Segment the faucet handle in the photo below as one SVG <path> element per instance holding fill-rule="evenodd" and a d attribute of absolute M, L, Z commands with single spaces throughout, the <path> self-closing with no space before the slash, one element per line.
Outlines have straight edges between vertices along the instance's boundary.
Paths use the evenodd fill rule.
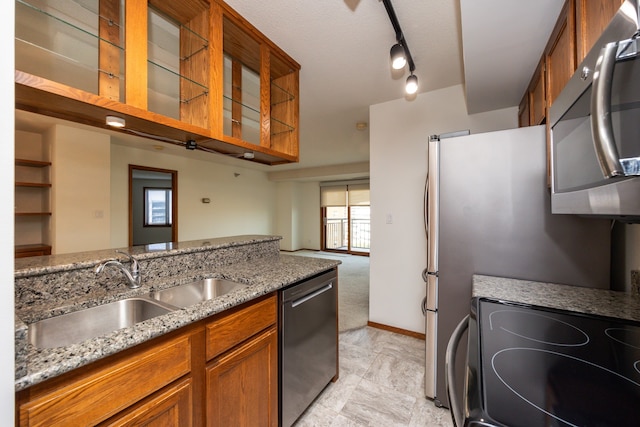
<path fill-rule="evenodd" d="M 137 260 L 131 255 L 129 253 L 118 250 L 115 250 L 115 252 L 124 255 L 129 258 L 129 259 L 131 263 L 131 270 L 133 274 L 138 274 L 139 272 L 139 265 Z"/>

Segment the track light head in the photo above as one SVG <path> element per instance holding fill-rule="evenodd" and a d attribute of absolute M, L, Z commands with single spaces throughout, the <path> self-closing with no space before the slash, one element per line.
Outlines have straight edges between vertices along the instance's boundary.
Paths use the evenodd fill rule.
<path fill-rule="evenodd" d="M 402 69 L 407 63 L 405 50 L 404 47 L 399 44 L 394 44 L 391 49 L 390 53 L 392 66 L 393 69 Z"/>
<path fill-rule="evenodd" d="M 412 74 L 407 78 L 405 89 L 405 90 L 407 94 L 411 95 L 416 93 L 418 89 L 418 77 Z"/>

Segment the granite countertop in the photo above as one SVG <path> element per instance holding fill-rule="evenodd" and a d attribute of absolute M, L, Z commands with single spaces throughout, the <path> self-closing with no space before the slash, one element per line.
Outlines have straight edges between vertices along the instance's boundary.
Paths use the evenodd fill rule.
<path fill-rule="evenodd" d="M 238 246 L 243 246 L 263 242 L 279 241 L 281 236 L 259 235 L 244 235 L 204 239 L 181 242 L 162 243 L 122 248 L 115 248 L 133 255 L 138 260 L 150 259 L 169 255 L 188 254 Z M 47 256 L 43 257 L 28 257 L 15 259 L 15 277 L 21 277 L 56 272 L 69 271 L 84 267 L 92 267 L 106 259 L 113 258 L 115 249 L 107 249 L 103 250 Z"/>
<path fill-rule="evenodd" d="M 225 295 L 139 323 L 131 327 L 118 330 L 108 334 L 66 347 L 38 349 L 27 342 L 27 325 L 23 320 L 38 317 L 32 308 L 18 309 L 16 317 L 16 370 L 15 391 L 20 390 L 120 351 L 243 303 L 267 294 L 339 265 L 339 260 L 298 256 L 277 253 L 257 258 L 214 267 L 209 272 L 200 272 L 196 275 L 186 275 L 161 278 L 144 284 L 140 289 L 131 290 L 123 287 L 115 296 L 105 297 L 104 292 L 100 294 L 101 304 L 111 300 L 147 295 L 153 289 L 159 289 L 182 284 L 207 277 L 225 278 L 250 285 Z M 44 265 L 38 265 L 37 260 L 26 261 L 17 269 L 16 274 L 32 274 L 40 270 L 49 272 L 58 269 L 72 269 L 81 264 L 96 265 L 95 253 L 88 257 L 82 255 L 60 256 L 58 260 L 47 260 Z M 185 252 L 201 250 L 201 242 L 184 244 L 170 249 Z M 142 250 L 134 253 L 138 260 L 146 256 L 154 256 L 153 252 Z M 235 242 L 215 239 L 214 245 L 233 246 Z M 85 298 L 89 301 L 97 297 L 90 294 Z M 114 251 L 105 251 L 106 255 L 111 256 Z M 259 239 L 265 236 L 255 236 Z"/>
<path fill-rule="evenodd" d="M 575 312 L 593 314 L 631 320 L 640 321 L 640 295 L 624 292 L 548 283 L 479 275 L 473 275 L 473 297 L 485 297 L 566 310 Z"/>

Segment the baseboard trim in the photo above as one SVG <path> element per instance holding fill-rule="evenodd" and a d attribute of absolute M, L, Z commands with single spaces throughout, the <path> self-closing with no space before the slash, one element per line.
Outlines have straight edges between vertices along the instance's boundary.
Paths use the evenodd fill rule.
<path fill-rule="evenodd" d="M 424 334 L 399 328 L 373 322 L 369 321 L 368 320 L 367 325 L 371 327 L 396 333 L 407 336 L 423 340 L 426 340 L 426 335 Z"/>

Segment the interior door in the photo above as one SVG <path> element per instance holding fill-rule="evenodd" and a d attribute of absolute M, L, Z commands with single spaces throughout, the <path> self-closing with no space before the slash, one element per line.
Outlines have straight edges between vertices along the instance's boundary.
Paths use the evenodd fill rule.
<path fill-rule="evenodd" d="M 129 165 L 129 246 L 176 242 L 178 238 L 177 229 L 177 171 L 146 167 L 145 166 Z"/>

